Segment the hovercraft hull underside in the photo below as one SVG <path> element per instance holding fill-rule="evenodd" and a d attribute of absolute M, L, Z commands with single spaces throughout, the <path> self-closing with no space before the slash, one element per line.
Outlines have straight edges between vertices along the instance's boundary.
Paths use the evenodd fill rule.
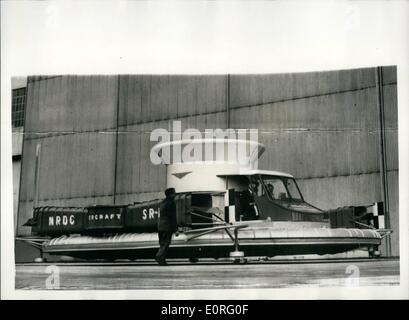
<path fill-rule="evenodd" d="M 277 230 L 266 228 L 245 228 L 238 231 L 239 249 L 247 256 L 267 256 L 309 254 L 335 254 L 361 248 L 377 247 L 381 241 L 381 235 L 374 230 L 366 229 L 341 229 L 319 228 L 300 230 Z M 153 258 L 159 246 L 157 233 L 128 233 L 112 235 L 105 237 L 74 235 L 68 236 L 63 236 L 46 241 L 43 245 L 43 253 L 65 255 L 87 259 L 94 259 L 98 258 L 107 259 L 134 259 Z M 185 234 L 174 235 L 168 257 L 172 258 L 211 257 L 215 258 L 228 257 L 230 252 L 234 250 L 234 240 L 224 231 L 218 231 L 191 239 Z"/>

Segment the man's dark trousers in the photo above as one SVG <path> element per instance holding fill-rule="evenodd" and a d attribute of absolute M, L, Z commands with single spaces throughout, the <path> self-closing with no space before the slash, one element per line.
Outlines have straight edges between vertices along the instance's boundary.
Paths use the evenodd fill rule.
<path fill-rule="evenodd" d="M 166 257 L 170 246 L 173 233 L 172 231 L 160 231 L 158 232 L 159 238 L 159 243 L 160 247 L 156 255 L 156 260 L 159 262 L 165 262 Z"/>
<path fill-rule="evenodd" d="M 173 233 L 177 232 L 176 209 L 176 205 L 173 197 L 168 197 L 160 204 L 160 212 L 158 224 L 158 229 L 159 243 L 160 247 L 156 256 L 156 259 L 159 264 L 166 264 L 166 258 L 171 241 Z"/>

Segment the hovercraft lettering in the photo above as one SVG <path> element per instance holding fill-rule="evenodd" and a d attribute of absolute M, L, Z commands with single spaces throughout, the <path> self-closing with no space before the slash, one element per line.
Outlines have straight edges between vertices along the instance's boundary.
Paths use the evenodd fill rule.
<path fill-rule="evenodd" d="M 88 219 L 90 221 L 108 221 L 117 220 L 121 220 L 121 214 L 107 213 L 103 214 L 99 213 L 100 214 L 89 214 Z"/>
<path fill-rule="evenodd" d="M 62 216 L 50 216 L 48 221 L 48 225 L 51 226 L 61 226 L 61 225 L 65 226 L 70 225 L 74 225 L 75 223 L 75 216 L 73 215 L 68 216 L 64 215 Z"/>
<path fill-rule="evenodd" d="M 150 220 L 155 219 L 155 215 L 158 216 L 160 211 L 159 208 L 156 210 L 153 208 L 146 208 L 142 210 L 142 219 L 145 220 Z"/>

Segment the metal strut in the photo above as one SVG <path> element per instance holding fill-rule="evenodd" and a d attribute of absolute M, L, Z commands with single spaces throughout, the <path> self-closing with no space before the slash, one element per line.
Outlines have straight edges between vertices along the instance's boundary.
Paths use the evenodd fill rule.
<path fill-rule="evenodd" d="M 230 257 L 233 258 L 233 262 L 236 263 L 242 263 L 240 262 L 246 263 L 247 261 L 244 257 L 244 252 L 239 250 L 238 230 L 238 229 L 243 228 L 240 226 L 234 229 L 234 246 L 235 250 L 231 252 L 230 253 Z"/>
<path fill-rule="evenodd" d="M 190 241 L 191 240 L 216 231 L 223 230 L 227 233 L 232 240 L 234 245 L 234 251 L 230 252 L 230 257 L 233 258 L 233 262 L 238 263 L 242 262 L 246 262 L 243 251 L 239 251 L 239 247 L 238 230 L 244 228 L 248 227 L 248 225 L 224 225 L 226 226 L 221 226 L 208 228 L 204 228 L 186 231 L 183 233 L 187 234 L 194 233 L 198 233 L 187 238 L 186 241 Z M 229 231 L 229 229 L 234 229 L 234 238 Z"/>
<path fill-rule="evenodd" d="M 221 226 L 213 227 L 196 229 L 192 230 L 184 231 L 185 235 L 186 234 L 198 233 L 186 239 L 188 240 L 185 241 L 188 241 L 213 232 L 221 230 L 225 230 L 229 235 L 228 229 L 234 229 L 235 235 L 237 234 L 237 229 L 248 227 L 248 225 L 239 225 L 241 226 L 233 225 L 223 225 L 225 226 Z M 233 242 L 234 242 L 234 238 L 232 237 Z"/>

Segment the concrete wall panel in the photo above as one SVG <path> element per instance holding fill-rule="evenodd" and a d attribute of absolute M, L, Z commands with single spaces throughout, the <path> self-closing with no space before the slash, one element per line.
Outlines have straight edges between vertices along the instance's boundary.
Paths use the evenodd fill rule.
<path fill-rule="evenodd" d="M 114 189 L 115 143 L 115 132 L 92 132 L 90 133 L 79 133 L 75 134 L 59 135 L 43 139 L 27 140 L 25 145 L 24 164 L 23 170 L 29 179 L 25 179 L 23 190 L 28 190 L 22 193 L 22 200 L 34 200 L 34 185 L 35 153 L 37 143 L 41 143 L 41 155 L 39 177 L 39 200 L 52 199 L 61 199 L 79 197 L 88 197 L 106 195 L 113 195 Z"/>
<path fill-rule="evenodd" d="M 397 130 L 392 130 L 390 131 L 386 131 L 385 137 L 386 143 L 386 152 L 387 166 L 387 170 L 398 170 L 399 168 L 399 163 L 398 142 L 398 134 Z"/>
<path fill-rule="evenodd" d="M 26 132 L 38 133 L 55 132 L 59 133 L 89 131 L 114 128 L 116 125 L 117 95 L 117 76 L 64 76 L 62 77 L 55 77 L 39 81 L 28 81 L 28 87 L 29 97 L 27 107 L 29 114 L 26 120 L 25 127 Z"/>
<path fill-rule="evenodd" d="M 231 75 L 231 105 L 233 108 L 238 107 L 255 105 L 314 96 L 343 91 L 352 91 L 368 87 L 375 86 L 375 75 L 373 69 L 368 68 L 366 69 L 346 70 L 321 72 L 282 74 L 252 75 Z"/>
<path fill-rule="evenodd" d="M 360 90 L 313 97 L 287 101 L 233 109 L 231 112 L 231 118 L 230 123 L 233 128 L 258 128 L 262 130 L 273 130 L 293 128 L 324 129 L 331 129 L 343 130 L 350 129 L 373 130 L 379 126 L 376 92 L 376 88 L 369 88 Z"/>
<path fill-rule="evenodd" d="M 125 194 L 143 192 L 151 192 L 160 190 L 163 186 L 166 178 L 165 167 L 152 164 L 150 160 L 150 149 L 158 142 L 151 142 L 150 139 L 151 130 L 155 128 L 160 123 L 147 123 L 147 124 L 128 126 L 125 128 L 120 128 L 121 133 L 118 137 L 118 149 L 116 187 L 116 196 Z M 162 121 L 162 127 L 167 127 L 167 121 Z"/>
<path fill-rule="evenodd" d="M 22 161 L 21 173 L 22 177 L 20 187 L 19 195 L 20 201 L 24 200 L 33 199 L 34 197 L 34 185 L 35 165 L 36 145 L 38 141 L 33 139 L 25 139 L 23 146 Z"/>
<path fill-rule="evenodd" d="M 397 82 L 397 67 L 395 66 L 387 66 L 382 68 L 383 84 L 396 84 Z"/>
<path fill-rule="evenodd" d="M 324 210 L 329 209 L 336 208 L 348 205 L 365 205 L 370 204 L 376 201 L 381 201 L 380 177 L 378 173 L 374 173 L 370 174 L 366 174 L 312 179 L 299 179 L 298 182 L 300 189 L 303 194 L 306 201 Z"/>
<path fill-rule="evenodd" d="M 284 131 L 265 132 L 259 133 L 259 141 L 266 145 L 266 150 L 259 162 L 259 167 L 263 169 L 279 170 L 293 174 L 296 178 L 326 177 L 339 176 L 374 172 L 379 170 L 378 142 L 379 138 L 377 133 L 372 133 L 356 131 L 313 131 L 290 130 Z"/>
<path fill-rule="evenodd" d="M 128 76 L 120 76 L 120 90 L 119 125 L 122 126 L 162 120 L 166 120 L 202 114 L 207 114 L 225 110 L 226 106 L 226 92 L 227 76 L 198 76 L 156 75 Z"/>
<path fill-rule="evenodd" d="M 32 218 L 33 202 L 34 201 L 25 201 L 20 198 L 19 201 L 19 213 L 17 219 L 17 225 L 16 230 L 17 236 L 23 236 L 30 235 L 31 233 L 31 227 L 27 227 L 22 225 L 29 219 Z"/>
<path fill-rule="evenodd" d="M 19 194 L 19 187 L 21 168 L 21 160 L 14 160 L 12 161 L 13 179 L 13 208 L 14 222 L 14 226 L 17 226 L 17 214 L 18 210 Z M 16 229 L 13 230 L 16 231 Z"/>
<path fill-rule="evenodd" d="M 385 128 L 390 129 L 398 129 L 398 123 L 397 100 L 397 88 L 396 84 L 394 85 L 387 85 L 383 86 L 384 105 L 385 127 Z"/>
<path fill-rule="evenodd" d="M 393 231 L 391 236 L 391 240 L 392 256 L 399 256 L 399 171 L 389 171 L 388 174 L 388 184 L 389 198 L 390 222 L 390 226 Z"/>

